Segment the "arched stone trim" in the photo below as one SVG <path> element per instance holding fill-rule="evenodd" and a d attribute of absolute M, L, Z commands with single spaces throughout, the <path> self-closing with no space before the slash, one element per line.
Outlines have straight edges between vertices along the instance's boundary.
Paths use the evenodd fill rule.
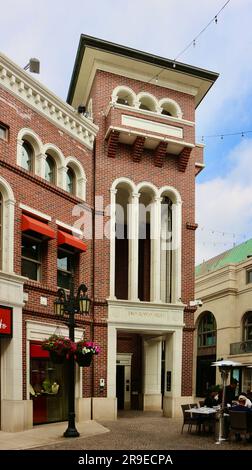
<path fill-rule="evenodd" d="M 175 188 L 171 186 L 162 186 L 158 191 L 158 196 L 161 197 L 165 194 L 166 195 L 171 199 L 173 203 L 182 203 L 182 199 L 180 194 L 178 190 Z"/>
<path fill-rule="evenodd" d="M 158 101 L 155 96 L 149 93 L 145 92 L 140 92 L 137 96 L 137 107 L 139 108 L 141 104 L 141 101 L 144 105 L 146 103 L 150 109 L 149 111 L 156 112 L 160 111 L 159 110 L 159 105 Z"/>
<path fill-rule="evenodd" d="M 22 148 L 24 141 L 27 141 L 32 147 L 34 152 L 33 159 L 33 170 L 34 174 L 41 176 L 41 167 L 40 162 L 41 154 L 43 158 L 43 154 L 44 156 L 43 150 L 43 146 L 42 142 L 39 137 L 32 129 L 28 128 L 24 128 L 19 131 L 17 138 L 17 165 L 22 166 L 21 164 L 22 160 Z"/>
<path fill-rule="evenodd" d="M 157 187 L 153 184 L 149 182 L 144 181 L 137 184 L 139 185 L 136 186 L 136 190 L 137 192 L 141 192 L 144 189 L 151 190 L 153 194 L 153 197 L 159 197 L 158 191 Z"/>
<path fill-rule="evenodd" d="M 43 159 L 46 159 L 46 153 L 50 154 L 54 161 L 55 162 L 56 178 L 55 184 L 60 187 L 64 189 L 63 180 L 64 180 L 63 176 L 64 172 L 63 170 L 65 166 L 65 159 L 63 154 L 59 148 L 55 145 L 50 143 L 46 143 L 44 147 L 43 153 L 45 158 Z M 41 177 L 45 178 L 45 165 L 44 167 L 41 176 Z"/>
<path fill-rule="evenodd" d="M 65 159 L 65 176 L 67 171 L 67 167 L 69 167 L 74 171 L 76 179 L 76 196 L 85 201 L 86 199 L 86 184 L 87 180 L 85 172 L 83 167 L 80 163 L 75 157 L 70 156 Z M 64 177 L 64 189 L 66 189 L 66 177 Z"/>
<path fill-rule="evenodd" d="M 136 95 L 133 90 L 129 87 L 119 85 L 121 86 L 118 86 L 113 90 L 111 98 L 113 104 L 115 104 L 117 101 L 118 97 L 126 98 L 129 106 L 136 106 L 136 100 L 137 102 Z"/>
<path fill-rule="evenodd" d="M 129 279 L 128 294 L 129 296 L 133 295 L 132 290 L 133 279 L 131 277 L 131 272 L 130 259 L 134 258 L 135 263 L 137 263 L 137 256 L 132 256 L 132 252 L 136 249 L 136 242 L 135 237 L 132 236 L 133 226 L 137 231 L 136 223 L 132 224 L 136 211 L 138 215 L 138 199 L 135 197 L 136 193 L 136 186 L 134 182 L 128 178 L 124 177 L 120 177 L 113 181 L 110 191 L 110 258 L 110 299 L 115 299 L 115 263 L 116 241 L 115 235 L 116 215 L 116 194 L 119 186 L 123 185 L 128 188 L 130 196 L 130 203 L 128 215 L 129 219 L 128 221 L 130 234 L 129 247 Z"/>
<path fill-rule="evenodd" d="M 170 112 L 172 117 L 176 117 L 180 119 L 182 119 L 183 115 L 182 111 L 178 103 L 172 99 L 168 98 L 164 98 L 159 101 L 160 114 L 161 112 L 162 114 L 162 109 L 165 109 Z"/>
<path fill-rule="evenodd" d="M 131 188 L 132 192 L 136 192 L 136 186 L 134 182 L 128 178 L 124 177 L 120 177 L 113 181 L 111 188 L 111 190 L 115 190 L 120 183 L 123 183 L 127 185 Z"/>
<path fill-rule="evenodd" d="M 3 205 L 2 209 L 3 213 L 2 228 L 2 265 L 0 268 L 3 271 L 9 273 L 13 273 L 14 239 L 14 212 L 15 200 L 13 192 L 11 187 L 5 179 L 0 176 L 0 191 L 2 195 L 3 201 L 2 200 Z"/>

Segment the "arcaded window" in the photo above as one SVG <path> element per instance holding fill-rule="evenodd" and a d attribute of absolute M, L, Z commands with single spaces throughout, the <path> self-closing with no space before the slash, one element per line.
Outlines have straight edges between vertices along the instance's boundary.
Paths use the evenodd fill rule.
<path fill-rule="evenodd" d="M 252 311 L 248 311 L 245 315 L 244 317 L 243 324 L 243 339 L 244 341 L 248 341 L 252 340 Z"/>
<path fill-rule="evenodd" d="M 161 296 L 161 300 L 167 303 L 171 303 L 172 301 L 173 284 L 174 280 L 172 275 L 173 269 L 173 252 L 172 227 L 172 202 L 170 198 L 166 196 L 162 197 L 161 212 L 161 236 L 160 259 L 160 276 Z"/>
<path fill-rule="evenodd" d="M 199 322 L 198 331 L 198 347 L 206 347 L 215 346 L 216 344 L 216 330 L 217 330 L 215 317 L 214 316 L 211 312 L 207 312 L 202 315 L 202 316 Z"/>
<path fill-rule="evenodd" d="M 45 167 L 45 179 L 50 183 L 55 183 L 55 175 L 56 177 L 55 164 L 54 159 L 48 154 L 46 154 Z"/>
<path fill-rule="evenodd" d="M 26 141 L 24 141 L 22 145 L 21 162 L 21 167 L 30 172 L 34 171 L 33 170 L 33 162 L 34 154 L 33 149 L 30 143 Z"/>
<path fill-rule="evenodd" d="M 71 194 L 75 194 L 75 188 L 76 184 L 74 170 L 73 172 L 72 168 L 68 167 L 66 175 L 66 190 Z"/>

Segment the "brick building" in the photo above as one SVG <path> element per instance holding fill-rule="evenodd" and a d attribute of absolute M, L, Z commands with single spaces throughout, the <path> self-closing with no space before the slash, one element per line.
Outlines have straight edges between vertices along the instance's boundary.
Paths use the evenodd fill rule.
<path fill-rule="evenodd" d="M 93 339 L 102 349 L 90 368 L 76 368 L 76 401 L 77 419 L 116 418 L 117 408 L 153 410 L 162 409 L 167 417 L 179 414 L 181 403 L 192 399 L 193 338 L 194 309 L 188 305 L 194 298 L 194 236 L 196 227 L 194 213 L 195 177 L 203 167 L 203 146 L 195 143 L 195 110 L 216 79 L 218 74 L 86 36 L 81 36 L 66 105 L 4 56 L 0 57 L 0 142 L 1 242 L 0 306 L 5 315 L 13 309 L 13 336 L 1 340 L 1 428 L 5 430 L 23 429 L 37 422 L 47 422 L 65 419 L 67 372 L 64 367 L 53 367 L 41 351 L 40 341 L 58 329 L 67 335 L 67 328 L 53 315 L 53 304 L 58 286 L 68 287 L 70 265 L 75 265 L 75 286 L 84 281 L 92 301 L 91 313 L 83 319 L 79 316 L 76 337 L 81 338 L 84 328 L 86 337 Z M 60 383 L 59 396 L 43 398 L 36 386 L 36 379 L 49 379 Z M 62 247 L 62 236 L 67 242 Z"/>

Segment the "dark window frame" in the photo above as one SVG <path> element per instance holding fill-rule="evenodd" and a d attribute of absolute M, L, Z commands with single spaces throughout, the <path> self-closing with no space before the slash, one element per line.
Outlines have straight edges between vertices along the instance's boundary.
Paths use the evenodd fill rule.
<path fill-rule="evenodd" d="M 45 179 L 48 183 L 52 184 L 56 184 L 56 164 L 54 158 L 48 153 L 46 153 L 45 166 Z M 46 166 L 47 164 L 50 169 L 50 173 L 49 171 L 48 175 L 52 175 L 50 180 L 46 176 Z"/>
<path fill-rule="evenodd" d="M 3 141 L 8 142 L 9 140 L 9 126 L 8 126 L 0 121 L 0 130 L 0 132 L 2 129 L 3 130 L 3 134 L 1 134 L 1 132 L 0 133 L 0 139 Z"/>
<path fill-rule="evenodd" d="M 246 274 L 246 282 L 247 284 L 252 283 L 252 269 L 247 269 Z"/>
<path fill-rule="evenodd" d="M 33 173 L 34 171 L 34 149 L 32 145 L 29 141 L 24 139 L 23 141 L 22 148 L 21 153 L 22 151 L 21 160 L 21 166 L 22 168 L 30 173 Z M 27 164 L 28 168 L 26 168 L 23 164 L 23 149 L 26 151 L 29 158 L 27 161 L 29 163 Z"/>
<path fill-rule="evenodd" d="M 63 248 L 58 247 L 57 260 L 57 287 L 67 289 L 65 290 L 70 290 L 71 276 L 73 275 L 75 278 L 76 257 L 76 253 L 70 250 Z M 59 257 L 59 253 L 62 253 L 66 255 L 66 257 L 69 256 L 70 260 L 70 269 L 65 269 L 59 268 L 58 263 Z M 64 284 L 64 285 L 59 283 L 59 273 L 65 275 L 69 282 L 68 286 Z"/>
<path fill-rule="evenodd" d="M 38 244 L 38 259 L 23 255 L 22 251 L 24 251 L 21 249 L 21 274 L 36 282 L 41 282 L 42 278 L 42 240 L 40 239 L 24 233 L 22 235 L 22 245 L 23 243 L 23 239 L 29 240 L 34 243 Z M 33 264 L 36 265 L 36 270 L 37 278 L 35 279 L 31 277 L 30 278 L 27 274 L 23 274 L 23 260 Z"/>
<path fill-rule="evenodd" d="M 198 327 L 197 342 L 198 348 L 215 347 L 216 347 L 217 332 L 217 328 L 216 321 L 214 315 L 210 312 L 206 312 L 204 313 L 203 313 L 199 321 Z"/>

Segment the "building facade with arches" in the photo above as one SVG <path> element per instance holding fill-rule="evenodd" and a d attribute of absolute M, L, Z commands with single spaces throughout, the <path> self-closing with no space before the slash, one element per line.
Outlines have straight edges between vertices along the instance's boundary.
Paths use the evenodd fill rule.
<path fill-rule="evenodd" d="M 41 348 L 41 341 L 56 331 L 68 335 L 66 325 L 53 315 L 53 304 L 59 286 L 68 290 L 72 274 L 77 287 L 82 281 L 87 285 L 92 308 L 88 317 L 77 319 L 76 340 L 84 336 L 100 345 L 101 352 L 89 368 L 76 368 L 76 402 L 77 420 L 92 419 L 116 419 L 118 409 L 163 410 L 165 416 L 179 416 L 181 403 L 191 402 L 193 394 L 193 366 L 194 308 L 189 303 L 194 297 L 195 191 L 195 177 L 203 168 L 203 145 L 195 143 L 195 110 L 218 77 L 216 73 L 172 61 L 87 36 L 81 37 L 66 104 L 6 57 L 0 56 L 0 315 L 1 431 L 18 431 L 29 428 L 34 424 L 65 420 L 67 416 L 67 367 L 53 367 Z M 57 397 L 43 394 L 53 380 L 58 382 Z"/>
<path fill-rule="evenodd" d="M 203 147 L 195 142 L 195 109 L 217 78 L 217 74 L 187 66 L 145 53 L 87 36 L 81 35 L 67 100 L 74 107 L 83 106 L 87 109 L 92 108 L 92 118 L 99 127 L 95 148 L 94 166 L 95 182 L 95 195 L 102 195 L 105 221 L 109 221 L 108 236 L 94 241 L 94 309 L 96 337 L 100 337 L 107 350 L 107 363 L 104 369 L 105 389 L 100 396 L 102 400 L 94 402 L 94 411 L 99 412 L 99 417 L 116 416 L 116 409 L 163 410 L 165 416 L 179 416 L 181 412 L 180 404 L 191 401 L 193 392 L 192 372 L 193 362 L 194 308 L 188 304 L 194 297 L 194 237 L 196 228 L 194 208 L 195 177 L 203 167 Z M 103 215 L 97 206 L 95 221 L 97 227 L 102 224 Z"/>
<path fill-rule="evenodd" d="M 239 362 L 242 366 L 232 371 L 232 376 L 239 381 L 239 392 L 252 391 L 252 264 L 251 259 L 252 241 L 251 239 L 207 261 L 196 267 L 196 298 L 201 299 L 204 304 L 195 312 L 194 371 L 194 387 L 196 396 L 204 396 L 209 386 L 222 383 L 218 372 L 215 367 L 211 367 L 211 363 L 221 358 Z"/>
<path fill-rule="evenodd" d="M 7 432 L 20 431 L 30 428 L 34 424 L 67 419 L 67 373 L 58 364 L 55 368 L 50 362 L 48 354 L 40 348 L 41 341 L 57 330 L 59 323 L 53 312 L 53 305 L 58 287 L 69 288 L 69 280 L 73 271 L 76 284 L 83 280 L 89 287 L 91 283 L 90 273 L 91 241 L 86 254 L 86 245 L 81 239 L 84 233 L 74 226 L 77 219 L 73 212 L 75 207 L 82 206 L 91 212 L 92 186 L 92 174 L 90 163 L 92 157 L 94 140 L 98 129 L 95 125 L 47 90 L 5 56 L 0 55 L 0 262 L 0 397 L 1 404 L 0 419 L 0 429 Z M 86 409 L 86 398 L 91 396 L 84 391 L 82 370 L 78 369 L 76 379 L 77 417 L 82 420 Z M 58 380 L 57 396 L 45 392 L 44 386 L 54 380 Z M 80 317 L 76 331 L 76 339 L 82 338 L 84 323 Z M 68 329 L 63 323 L 60 327 L 62 334 L 68 335 Z M 62 234 L 67 235 L 68 243 L 61 244 Z M 87 318 L 86 333 L 90 337 L 90 325 Z"/>

